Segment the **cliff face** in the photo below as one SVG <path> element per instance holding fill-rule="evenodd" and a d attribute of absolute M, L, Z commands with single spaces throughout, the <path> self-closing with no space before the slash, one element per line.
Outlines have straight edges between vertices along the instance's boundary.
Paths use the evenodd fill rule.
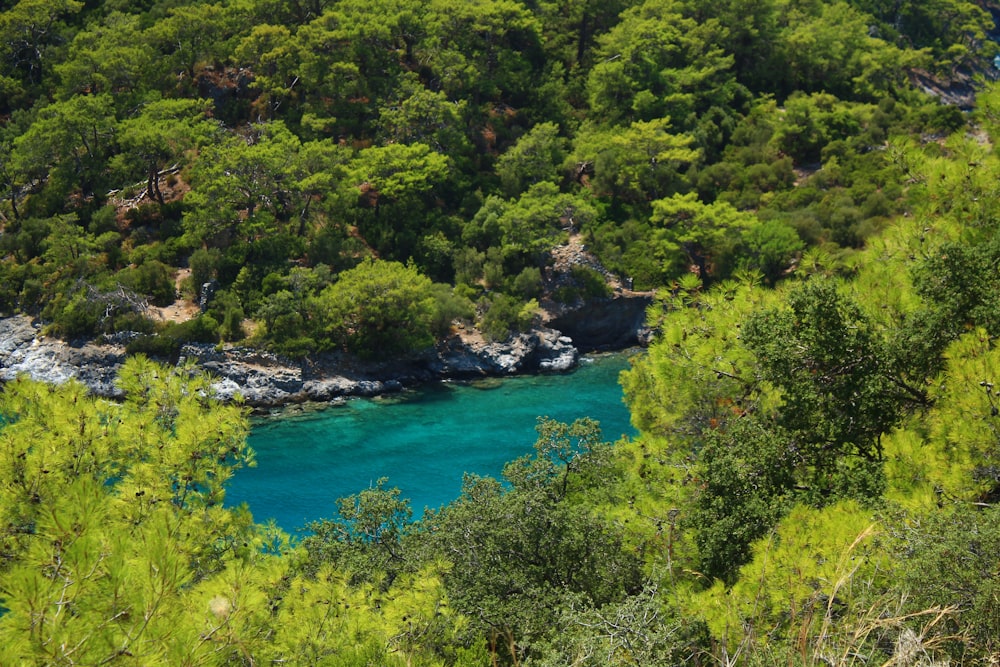
<path fill-rule="evenodd" d="M 651 303 L 653 297 L 648 294 L 618 294 L 610 298 L 591 301 L 582 306 L 562 313 L 548 321 L 548 325 L 568 336 L 579 349 L 586 351 L 620 349 L 647 343 L 649 334 L 645 326 L 646 310 Z"/>

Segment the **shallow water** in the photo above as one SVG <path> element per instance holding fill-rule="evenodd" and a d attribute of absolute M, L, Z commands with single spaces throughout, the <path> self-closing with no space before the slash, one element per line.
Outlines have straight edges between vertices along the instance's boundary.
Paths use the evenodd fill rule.
<path fill-rule="evenodd" d="M 272 518 L 287 532 L 295 532 L 311 521 L 336 515 L 335 499 L 363 490 L 384 476 L 410 500 L 416 517 L 427 507 L 436 508 L 459 496 L 463 472 L 498 476 L 506 462 L 533 450 L 537 416 L 548 416 L 565 422 L 587 416 L 600 421 L 605 440 L 613 441 L 634 433 L 618 382 L 618 373 L 628 366 L 626 353 L 587 357 L 578 370 L 568 374 L 530 376 L 470 384 L 438 384 L 383 399 L 353 399 L 343 406 L 303 413 L 254 420 L 248 444 L 256 451 L 257 467 L 238 471 L 228 485 L 227 505 L 246 502 L 258 523 Z"/>

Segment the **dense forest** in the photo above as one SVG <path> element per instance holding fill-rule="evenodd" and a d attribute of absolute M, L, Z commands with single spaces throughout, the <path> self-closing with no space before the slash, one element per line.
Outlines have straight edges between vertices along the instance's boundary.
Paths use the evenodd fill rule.
<path fill-rule="evenodd" d="M 89 397 L 81 386 L 10 381 L 0 396 L 0 664 L 255 665 L 995 665 L 1000 657 L 1000 351 L 1000 184 L 1000 87 L 994 89 L 991 5 L 961 0 L 728 0 L 222 1 L 22 0 L 0 4 L 0 311 L 28 313 L 68 340 L 128 333 L 132 355 L 119 376 L 120 403 Z M 572 236 L 582 239 L 606 267 L 657 295 L 648 315 L 656 339 L 621 378 L 638 437 L 610 445 L 590 419 L 564 424 L 540 418 L 535 453 L 507 464 L 501 480 L 467 475 L 457 501 L 417 517 L 388 479 L 345 499 L 297 539 L 221 503 L 232 470 L 251 463 L 245 410 L 213 399 L 210 381 L 187 365 L 161 366 L 140 353 L 166 355 L 185 341 L 244 342 L 296 357 L 336 349 L 366 357 L 419 351 L 463 319 L 496 340 L 533 323 L 540 302 L 600 294 L 603 282 L 583 269 L 553 290 L 549 253 Z M 979 88 L 972 110 L 941 103 L 922 88 L 959 81 Z M 157 323 L 148 310 L 179 298 L 205 306 L 185 322 Z"/>
<path fill-rule="evenodd" d="M 977 4 L 958 0 L 919 2 L 758 0 L 466 2 L 338 1 L 122 2 L 35 0 L 0 4 L 0 223 L 0 311 L 28 313 L 47 324 L 47 333 L 72 340 L 129 332 L 131 351 L 169 356 L 183 341 L 242 341 L 294 357 L 334 349 L 369 357 L 422 349 L 463 319 L 496 340 L 534 324 L 541 301 L 569 302 L 604 293 L 603 281 L 584 265 L 558 283 L 549 269 L 550 251 L 573 235 L 585 242 L 603 265 L 640 291 L 698 278 L 704 286 L 750 270 L 772 284 L 788 274 L 805 250 L 846 258 L 909 206 L 894 160 L 901 139 L 941 136 L 965 126 L 962 112 L 915 89 L 910 79 L 947 81 L 992 72 L 991 16 Z M 205 306 L 189 321 L 158 322 L 149 309 L 173 304 L 178 296 Z"/>

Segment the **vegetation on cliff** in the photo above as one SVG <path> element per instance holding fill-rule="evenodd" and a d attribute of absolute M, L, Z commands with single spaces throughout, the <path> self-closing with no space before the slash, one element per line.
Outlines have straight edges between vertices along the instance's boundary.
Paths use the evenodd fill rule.
<path fill-rule="evenodd" d="M 330 323 L 323 294 L 365 259 L 409 264 L 408 285 L 439 314 L 473 321 L 497 338 L 531 323 L 537 297 L 571 298 L 580 291 L 554 286 L 550 250 L 578 233 L 606 266 L 639 289 L 663 288 L 692 270 L 706 286 L 744 269 L 761 271 L 772 284 L 788 272 L 806 247 L 846 257 L 907 204 L 892 166 L 888 137 L 945 133 L 963 125 L 961 113 L 912 89 L 906 76 L 918 68 L 947 77 L 991 59 L 990 15 L 974 3 L 958 0 L 892 6 L 869 2 L 710 2 L 679 0 L 556 3 L 489 0 L 474 3 L 312 2 L 285 4 L 261 0 L 129 3 L 27 0 L 3 5 L 0 26 L 0 221 L 0 312 L 25 312 L 48 322 L 50 333 L 71 339 L 121 331 L 166 332 L 167 342 L 137 342 L 136 350 L 159 352 L 180 340 L 249 340 L 297 357 L 330 347 L 367 348 L 370 331 L 354 331 L 350 319 Z M 149 308 L 171 305 L 177 294 L 204 307 L 193 324 L 163 324 Z M 390 308 L 375 328 L 391 329 L 408 314 Z M 407 336 L 403 347 L 423 345 L 427 337 Z"/>

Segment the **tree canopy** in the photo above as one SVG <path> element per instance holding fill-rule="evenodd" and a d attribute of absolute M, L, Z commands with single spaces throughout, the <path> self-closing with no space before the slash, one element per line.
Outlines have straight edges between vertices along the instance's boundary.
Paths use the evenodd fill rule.
<path fill-rule="evenodd" d="M 549 271 L 552 249 L 576 233 L 607 269 L 641 289 L 665 288 L 695 267 L 706 287 L 748 267 L 761 270 L 772 284 L 788 276 L 808 248 L 847 254 L 907 206 L 904 189 L 892 178 L 887 139 L 951 132 L 963 119 L 911 85 L 909 75 L 944 79 L 992 62 L 989 16 L 971 1 L 940 0 L 930 9 L 858 1 L 718 3 L 689 0 L 547 3 L 494 0 L 473 3 L 329 2 L 100 3 L 23 0 L 0 12 L 0 59 L 7 65 L 0 83 L 0 214 L 3 221 L 2 310 L 44 317 L 53 333 L 73 336 L 156 329 L 140 312 L 114 321 L 93 316 L 93 296 L 126 287 L 132 301 L 167 302 L 166 280 L 122 280 L 124 270 L 160 275 L 199 264 L 199 253 L 219 251 L 211 270 L 222 309 L 271 326 L 217 328 L 218 317 L 189 328 L 221 338 L 239 337 L 240 332 L 267 331 L 249 343 L 303 353 L 325 347 L 290 328 L 276 328 L 265 279 L 299 270 L 343 272 L 368 257 L 401 262 L 442 284 L 462 284 L 461 297 L 527 308 L 531 298 L 560 297 L 525 288 L 525 270 Z M 71 219 L 76 230 L 102 240 L 89 256 L 85 289 L 51 264 L 33 261 L 32 229 L 62 227 Z M 201 283 L 181 285 L 180 299 L 200 298 Z M 488 325 L 483 307 L 472 324 Z"/>

